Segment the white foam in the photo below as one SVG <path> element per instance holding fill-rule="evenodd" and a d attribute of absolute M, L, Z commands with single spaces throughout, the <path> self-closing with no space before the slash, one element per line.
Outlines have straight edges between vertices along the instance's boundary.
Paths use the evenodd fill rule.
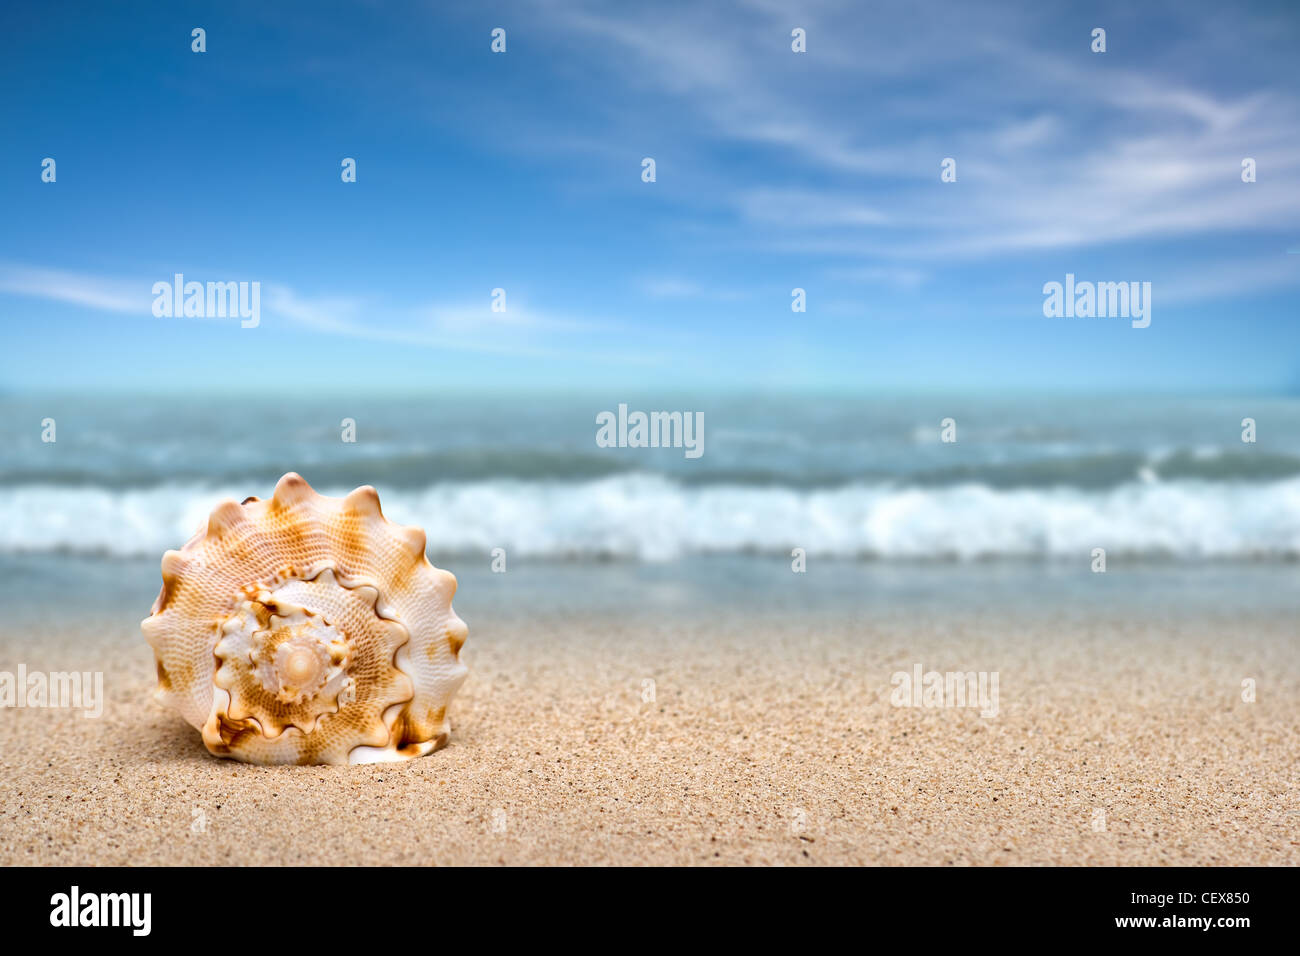
<path fill-rule="evenodd" d="M 425 527 L 432 552 L 488 552 L 498 546 L 519 557 L 611 556 L 644 560 L 664 560 L 695 553 L 746 552 L 787 555 L 797 546 L 816 556 L 929 559 L 985 556 L 1079 558 L 1102 546 L 1110 553 L 1150 554 L 1182 559 L 1300 556 L 1300 478 L 1268 483 L 1136 482 L 1109 490 L 1089 492 L 1066 488 L 997 490 L 975 484 L 935 488 L 859 485 L 823 490 L 727 485 L 683 485 L 661 476 L 626 475 L 585 482 L 484 481 L 436 484 L 419 491 L 380 490 L 385 514 L 396 521 Z M 31 485 L 8 488 L 0 500 L 0 551 L 60 551 L 154 556 L 183 544 L 201 525 L 212 506 L 224 497 L 244 498 L 251 489 L 168 484 L 129 492 L 84 487 Z M 323 493 L 341 495 L 348 489 L 321 489 Z"/>

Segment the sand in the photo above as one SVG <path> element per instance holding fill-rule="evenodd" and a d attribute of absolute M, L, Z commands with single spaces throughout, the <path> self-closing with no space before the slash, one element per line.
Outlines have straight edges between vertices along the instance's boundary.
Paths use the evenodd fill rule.
<path fill-rule="evenodd" d="M 151 702 L 152 661 L 129 616 L 116 606 L 40 634 L 8 622 L 0 633 L 0 669 L 103 667 L 108 699 L 101 719 L 57 709 L 0 710 L 0 864 L 774 864 L 1075 865 L 1300 863 L 1300 808 L 1294 795 L 1300 755 L 1300 680 L 1294 619 L 1278 614 L 1077 613 L 1077 609 L 923 610 L 921 600 L 871 614 L 790 604 L 723 610 L 690 595 L 665 610 L 602 608 L 579 615 L 562 605 L 458 608 L 472 626 L 465 656 L 473 672 L 453 710 L 454 734 L 447 749 L 406 764 L 362 767 L 253 767 L 210 757 L 192 728 Z M 894 707 L 890 677 L 918 663 L 931 670 L 997 671 L 1000 701 L 996 718 L 970 708 Z M 1244 678 L 1257 679 L 1257 700 L 1240 699 Z"/>

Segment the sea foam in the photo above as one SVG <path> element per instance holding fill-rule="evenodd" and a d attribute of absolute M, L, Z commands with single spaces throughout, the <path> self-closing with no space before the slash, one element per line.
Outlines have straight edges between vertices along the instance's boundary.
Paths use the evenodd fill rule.
<path fill-rule="evenodd" d="M 683 484 L 662 475 L 630 474 L 585 481 L 484 480 L 379 490 L 389 519 L 425 527 L 433 554 L 489 554 L 492 548 L 505 548 L 512 558 L 614 558 L 657 561 L 693 554 L 748 553 L 787 556 L 797 546 L 813 557 L 939 560 L 991 557 L 1087 560 L 1092 550 L 1183 560 L 1224 559 L 1292 559 L 1300 556 L 1300 477 L 1271 482 L 1137 481 L 1102 490 L 1067 488 L 994 488 L 974 483 L 930 488 L 880 482 L 820 489 L 728 484 Z M 258 489 L 240 485 L 164 484 L 138 489 L 32 484 L 9 487 L 0 499 L 0 552 L 56 551 L 121 556 L 154 556 L 183 544 L 225 496 L 239 500 Z M 322 494 L 341 495 L 350 489 L 321 487 Z"/>

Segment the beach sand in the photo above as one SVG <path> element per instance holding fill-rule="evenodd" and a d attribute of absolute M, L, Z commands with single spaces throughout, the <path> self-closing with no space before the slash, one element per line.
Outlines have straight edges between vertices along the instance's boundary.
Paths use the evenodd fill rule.
<path fill-rule="evenodd" d="M 1300 807 L 1294 795 L 1300 755 L 1300 667 L 1294 616 L 1274 607 L 1183 610 L 1179 590 L 1161 604 L 1052 597 L 1009 607 L 978 579 L 944 603 L 937 579 L 876 601 L 799 593 L 788 568 L 776 561 L 736 591 L 680 581 L 675 570 L 619 572 L 621 583 L 584 598 L 577 583 L 604 575 L 579 569 L 488 575 L 464 575 L 456 606 L 472 627 L 464 655 L 472 673 L 452 711 L 454 731 L 447 749 L 405 764 L 345 767 L 254 767 L 210 757 L 193 728 L 152 702 L 153 660 L 137 629 L 157 580 L 135 568 L 106 571 L 99 599 L 55 617 L 24 608 L 12 584 L 0 633 L 0 669 L 103 670 L 107 700 L 102 718 L 56 709 L 0 710 L 0 864 L 54 864 L 776 864 L 1075 865 L 1300 863 Z M 968 707 L 920 708 L 891 705 L 891 674 L 925 669 L 998 672 L 999 700 L 995 718 Z M 1256 680 L 1256 701 L 1241 700 L 1246 678 Z"/>

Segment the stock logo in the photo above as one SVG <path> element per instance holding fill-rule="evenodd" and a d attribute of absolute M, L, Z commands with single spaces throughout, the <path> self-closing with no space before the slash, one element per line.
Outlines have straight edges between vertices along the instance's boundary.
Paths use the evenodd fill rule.
<path fill-rule="evenodd" d="M 73 885 L 68 893 L 56 893 L 51 898 L 50 925 L 56 927 L 68 928 L 85 927 L 128 927 L 134 936 L 148 936 L 151 931 L 151 893 L 82 893 L 77 885 Z"/>

